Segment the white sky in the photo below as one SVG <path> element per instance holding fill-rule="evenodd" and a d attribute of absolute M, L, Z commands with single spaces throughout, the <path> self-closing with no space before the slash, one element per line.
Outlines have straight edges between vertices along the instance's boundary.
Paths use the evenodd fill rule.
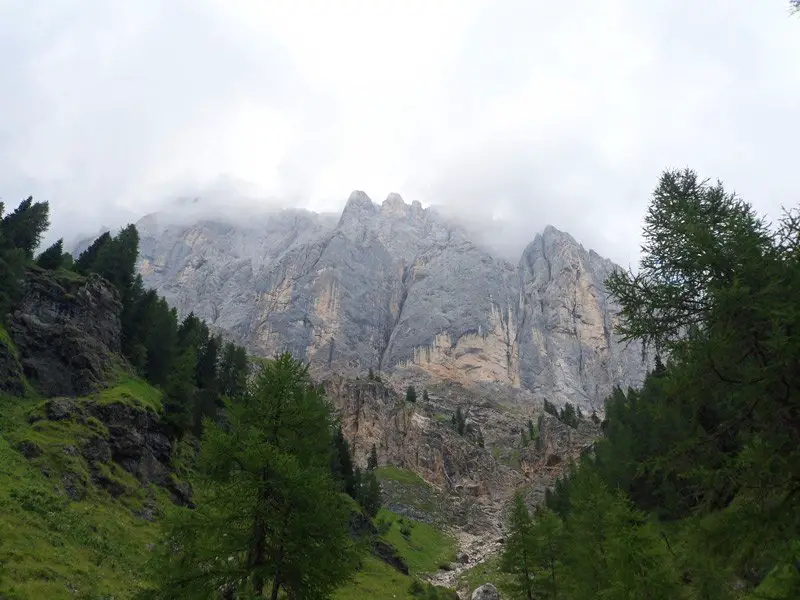
<path fill-rule="evenodd" d="M 800 189 L 795 148 L 800 132 L 800 18 L 788 16 L 788 0 L 492 0 L 316 0 L 0 0 L 0 196 L 10 207 L 29 194 L 52 203 L 53 238 L 120 225 L 159 207 L 170 197 L 212 189 L 234 196 L 257 197 L 318 210 L 340 210 L 352 189 L 363 189 L 378 203 L 390 192 L 448 209 L 480 223 L 498 214 L 508 221 L 491 229 L 501 250 L 513 256 L 548 223 L 568 231 L 587 246 L 625 265 L 637 260 L 641 221 L 651 193 L 663 168 L 691 166 L 707 177 L 720 178 L 763 212 L 777 218 L 781 205 L 797 205 Z"/>

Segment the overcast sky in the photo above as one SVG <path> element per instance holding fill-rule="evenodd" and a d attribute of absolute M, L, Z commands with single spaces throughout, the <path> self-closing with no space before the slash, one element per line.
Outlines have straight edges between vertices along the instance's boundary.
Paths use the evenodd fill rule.
<path fill-rule="evenodd" d="M 707 177 L 720 178 L 763 212 L 776 217 L 781 205 L 795 205 L 800 197 L 797 145 L 800 135 L 800 18 L 788 15 L 788 0 L 423 0 L 388 1 L 148 0 L 0 0 L 0 197 L 11 207 L 28 194 L 51 202 L 54 234 L 67 235 L 118 224 L 158 208 L 165 198 L 212 188 L 223 195 L 266 198 L 319 210 L 340 210 L 351 190 L 362 189 L 379 203 L 392 191 L 427 205 L 443 205 L 480 221 L 491 215 L 508 221 L 496 240 L 506 251 L 517 251 L 548 223 L 571 233 L 585 245 L 625 265 L 637 261 L 642 216 L 662 168 L 691 166 Z"/>

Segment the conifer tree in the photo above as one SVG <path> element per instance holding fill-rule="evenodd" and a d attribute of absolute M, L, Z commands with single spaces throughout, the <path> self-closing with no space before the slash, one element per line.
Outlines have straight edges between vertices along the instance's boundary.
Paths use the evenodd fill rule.
<path fill-rule="evenodd" d="M 83 274 L 87 274 L 95 262 L 100 251 L 105 245 L 112 240 L 110 232 L 105 232 L 94 240 L 90 246 L 80 254 L 75 262 L 75 266 L 78 272 Z"/>
<path fill-rule="evenodd" d="M 63 258 L 63 239 L 59 239 L 53 244 L 45 250 L 37 257 L 36 262 L 39 267 L 49 270 L 55 270 L 62 266 Z"/>
<path fill-rule="evenodd" d="M 49 228 L 49 202 L 33 202 L 33 197 L 28 197 L 19 204 L 15 210 L 4 217 L 0 223 L 0 229 L 2 233 L 3 243 L 8 247 L 21 251 L 26 259 L 32 259 L 34 251 L 38 246 L 44 233 Z"/>
<path fill-rule="evenodd" d="M 416 396 L 416 392 L 415 388 L 411 385 L 409 385 L 406 390 L 406 402 L 413 403 L 415 403 L 417 398 Z"/>
<path fill-rule="evenodd" d="M 371 448 L 370 456 L 369 457 L 367 467 L 369 470 L 373 470 L 378 467 L 378 463 L 377 452 L 375 444 L 373 444 Z"/>
<path fill-rule="evenodd" d="M 534 585 L 535 566 L 535 556 L 533 532 L 533 523 L 522 494 L 518 492 L 513 498 L 508 523 L 508 532 L 503 549 L 500 565 L 502 571 L 511 574 L 513 580 L 512 589 L 516 597 L 527 600 L 532 600 L 536 597 Z"/>
<path fill-rule="evenodd" d="M 319 388 L 312 384 L 305 367 L 287 354 L 266 363 L 239 402 L 229 402 L 226 428 L 207 421 L 197 467 L 195 509 L 175 508 L 164 523 L 167 535 L 155 560 L 157 589 L 149 592 L 149 597 L 174 600 L 216 597 L 221 589 L 235 590 L 236 597 L 268 597 L 275 600 L 285 593 L 288 598 L 323 599 L 348 578 L 356 566 L 356 549 L 348 534 L 349 511 L 330 474 L 329 446 L 333 415 Z"/>

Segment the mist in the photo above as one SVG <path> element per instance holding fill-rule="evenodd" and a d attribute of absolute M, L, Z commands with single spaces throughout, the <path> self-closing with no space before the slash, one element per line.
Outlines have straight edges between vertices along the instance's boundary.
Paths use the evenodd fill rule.
<path fill-rule="evenodd" d="M 745 0 L 577 1 L 567 5 L 521 0 L 495 3 L 484 0 L 391 3 L 381 1 L 228 3 L 218 0 L 125 3 L 91 0 L 38 3 L 5 0 L 0 25 L 0 67 L 6 92 L 0 99 L 0 196 L 10 210 L 27 195 L 50 202 L 52 227 L 45 242 L 117 228 L 158 210 L 184 220 L 213 214 L 252 223 L 262 214 L 289 207 L 339 214 L 351 190 L 360 189 L 379 200 L 392 191 L 472 223 L 501 256 L 513 260 L 548 223 L 571 234 L 585 246 L 625 266 L 638 262 L 641 226 L 651 192 L 664 168 L 694 167 L 703 177 L 719 178 L 764 214 L 776 219 L 782 205 L 795 206 L 800 184 L 794 174 L 800 100 L 800 19 L 789 16 L 784 0 Z"/>

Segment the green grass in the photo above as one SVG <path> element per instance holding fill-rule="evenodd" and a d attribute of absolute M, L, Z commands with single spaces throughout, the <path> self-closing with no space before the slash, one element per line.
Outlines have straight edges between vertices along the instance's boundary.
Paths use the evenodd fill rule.
<path fill-rule="evenodd" d="M 412 578 L 401 573 L 377 558 L 370 556 L 365 558 L 361 568 L 352 581 L 341 588 L 332 596 L 333 600 L 379 600 L 384 599 L 413 600 L 414 598 L 409 591 Z"/>
<path fill-rule="evenodd" d="M 428 524 L 405 517 L 399 516 L 385 509 L 380 509 L 376 521 L 380 530 L 382 521 L 388 529 L 381 537 L 394 546 L 405 561 L 409 568 L 410 573 L 420 575 L 437 571 L 442 565 L 447 565 L 455 560 L 457 546 L 456 541 L 453 537 Z"/>
<path fill-rule="evenodd" d="M 6 346 L 14 357 L 18 358 L 18 352 L 16 347 L 13 341 L 2 324 L 0 322 L 0 343 Z"/>
<path fill-rule="evenodd" d="M 105 427 L 97 419 L 88 418 L 85 423 L 39 420 L 29 424 L 28 417 L 42 409 L 43 401 L 0 396 L 0 572 L 0 595 L 9 600 L 131 598 L 139 587 L 144 565 L 149 555 L 148 545 L 157 540 L 158 526 L 135 514 L 145 501 L 157 507 L 167 505 L 167 492 L 153 486 L 143 487 L 129 474 L 113 463 L 99 465 L 100 474 L 119 486 L 124 494 L 115 500 L 106 490 L 92 485 L 88 466 L 80 452 L 81 445 L 93 437 L 106 435 Z M 65 479 L 82 492 L 81 500 L 73 500 L 65 493 Z M 18 450 L 20 442 L 32 447 L 40 454 L 27 460 Z M 136 401 L 144 405 L 151 404 L 156 392 L 151 389 Z M 128 390 L 142 389 L 132 386 Z"/>
<path fill-rule="evenodd" d="M 420 476 L 408 470 L 392 466 L 384 466 L 376 469 L 376 475 L 380 481 L 393 481 L 408 485 L 423 486 L 427 487 L 429 485 Z"/>
<path fill-rule="evenodd" d="M 116 384 L 103 390 L 91 398 L 100 404 L 110 404 L 119 402 L 130 406 L 141 407 L 158 412 L 162 411 L 162 393 L 158 390 L 143 380 L 127 374 L 121 374 L 117 379 Z"/>

